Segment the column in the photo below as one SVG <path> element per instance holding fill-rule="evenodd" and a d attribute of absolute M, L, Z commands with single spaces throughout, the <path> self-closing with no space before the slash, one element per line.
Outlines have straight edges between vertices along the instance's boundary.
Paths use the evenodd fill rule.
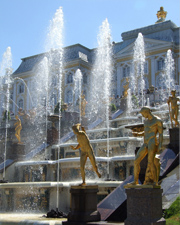
<path fill-rule="evenodd" d="M 151 86 L 152 84 L 155 88 L 156 86 L 155 73 L 156 69 L 155 71 L 155 58 L 153 55 L 151 58 L 151 75 L 150 73 L 151 79 Z"/>

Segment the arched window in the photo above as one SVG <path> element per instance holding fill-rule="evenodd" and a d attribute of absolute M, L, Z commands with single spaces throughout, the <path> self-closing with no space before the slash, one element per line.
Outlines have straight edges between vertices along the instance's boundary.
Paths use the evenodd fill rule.
<path fill-rule="evenodd" d="M 24 93 L 24 84 L 22 83 L 20 84 L 19 84 L 18 88 L 18 92 L 19 94 Z"/>
<path fill-rule="evenodd" d="M 20 99 L 18 103 L 18 107 L 23 109 L 24 108 L 24 104 L 23 99 Z"/>
<path fill-rule="evenodd" d="M 72 83 L 73 83 L 73 74 L 71 73 L 70 72 L 67 76 L 67 84 Z"/>
<path fill-rule="evenodd" d="M 123 67 L 123 77 L 129 77 L 130 75 L 130 66 L 127 65 Z"/>
<path fill-rule="evenodd" d="M 147 60 L 144 64 L 144 66 L 145 67 L 141 68 L 141 64 L 138 64 L 138 69 L 137 67 L 138 70 L 139 75 L 142 71 L 145 75 L 146 74 L 148 74 L 148 64 Z M 143 69 L 144 71 L 141 70 Z"/>
<path fill-rule="evenodd" d="M 70 89 L 67 93 L 67 103 L 72 103 L 73 98 L 71 97 L 73 97 L 72 92 Z"/>
<path fill-rule="evenodd" d="M 164 63 L 165 65 L 164 60 L 165 59 L 161 58 L 157 61 L 157 70 L 160 71 L 158 70 L 163 70 L 164 68 Z"/>
<path fill-rule="evenodd" d="M 86 84 L 88 83 L 88 77 L 86 73 L 84 73 L 83 76 L 83 83 Z"/>

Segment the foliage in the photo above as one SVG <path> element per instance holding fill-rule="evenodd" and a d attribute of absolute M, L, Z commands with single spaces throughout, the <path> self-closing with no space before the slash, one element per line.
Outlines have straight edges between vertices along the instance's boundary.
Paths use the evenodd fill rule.
<path fill-rule="evenodd" d="M 4 113 L 3 117 L 3 121 L 5 121 L 7 118 L 8 121 L 11 120 L 10 113 L 8 110 L 8 117 L 7 114 L 7 109 Z"/>
<path fill-rule="evenodd" d="M 57 103 L 56 107 L 55 105 L 54 113 L 58 114 L 59 112 L 59 103 Z"/>
<path fill-rule="evenodd" d="M 112 112 L 116 111 L 116 105 L 112 103 L 110 106 L 110 108 Z"/>
<path fill-rule="evenodd" d="M 59 103 L 57 103 L 57 105 L 55 107 L 54 112 L 55 114 L 59 114 Z M 61 112 L 65 111 L 65 110 L 63 106 L 64 104 L 62 100 L 61 101 Z"/>
<path fill-rule="evenodd" d="M 167 208 L 164 212 L 164 216 L 163 216 L 166 220 L 166 224 L 169 225 L 179 225 L 180 223 L 180 196 L 177 197 L 177 198 L 172 204 L 168 210 Z"/>
<path fill-rule="evenodd" d="M 180 223 L 180 215 L 178 214 L 175 215 L 167 219 L 166 220 L 166 225 L 179 225 Z"/>
<path fill-rule="evenodd" d="M 138 102 L 138 98 L 134 95 L 132 95 L 131 100 L 132 100 L 133 108 L 138 108 L 139 104 Z"/>

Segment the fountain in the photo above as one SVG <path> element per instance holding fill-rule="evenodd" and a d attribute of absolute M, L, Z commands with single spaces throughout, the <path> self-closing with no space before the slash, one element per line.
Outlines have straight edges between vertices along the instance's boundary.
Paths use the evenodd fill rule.
<path fill-rule="evenodd" d="M 68 70 L 68 66 L 63 59 L 68 50 L 67 48 L 63 48 L 63 14 L 61 7 L 56 12 L 50 26 L 46 44 L 46 53 L 39 55 L 39 60 L 34 68 L 37 75 L 36 84 L 37 93 L 33 92 L 31 88 L 28 91 L 31 102 L 31 106 L 38 109 L 34 119 L 34 123 L 26 125 L 22 118 L 22 138 L 26 147 L 21 157 L 12 160 L 9 153 L 7 159 L 3 165 L 9 183 L 0 184 L 0 200 L 3 204 L 0 207 L 1 212 L 10 211 L 19 213 L 22 212 L 44 213 L 51 210 L 47 217 L 53 214 L 53 217 L 61 216 L 65 217 L 66 214 L 59 215 L 59 209 L 67 213 L 70 211 L 70 189 L 72 194 L 77 194 L 78 185 L 81 181 L 80 168 L 79 164 L 80 156 L 79 150 L 72 150 L 70 146 L 78 144 L 73 132 L 62 132 L 62 121 L 66 119 L 62 111 L 63 89 L 65 70 Z M 80 111 L 80 115 L 77 122 L 86 123 L 85 128 L 96 157 L 97 166 L 102 176 L 99 180 L 92 170 L 91 162 L 87 160 L 85 169 L 87 186 L 93 186 L 93 191 L 97 197 L 99 205 L 98 210 L 102 209 L 101 214 L 102 218 L 109 219 L 107 213 L 109 209 L 105 212 L 104 204 L 101 200 L 115 192 L 122 193 L 123 185 L 131 180 L 134 168 L 133 164 L 135 157 L 135 149 L 140 147 L 143 141 L 142 137 L 134 137 L 130 129 L 139 129 L 143 130 L 142 121 L 140 116 L 138 107 L 145 104 L 144 87 L 145 89 L 144 74 L 144 66 L 145 58 L 143 38 L 142 34 L 139 34 L 134 47 L 134 75 L 127 80 L 128 86 L 125 90 L 125 95 L 127 102 L 127 107 L 124 112 L 113 117 L 109 109 L 111 98 L 112 72 L 113 68 L 111 36 L 110 31 L 109 24 L 107 18 L 102 24 L 98 38 L 98 48 L 91 51 L 93 64 L 91 86 L 89 86 L 91 96 L 86 109 L 86 117 L 81 114 L 83 89 L 82 78 L 83 76 L 78 64 L 74 70 L 74 82 L 69 85 L 74 91 L 74 106 L 79 98 L 79 106 L 70 110 L 74 112 Z M 117 198 L 109 200 L 110 206 L 113 205 L 110 211 L 115 211 L 119 203 L 119 197 L 123 197 L 121 203 L 125 201 L 126 197 L 124 193 Z M 139 106 L 135 109 L 131 108 L 133 96 L 137 92 Z M 15 138 L 14 125 L 11 134 L 7 138 L 7 143 L 13 142 Z M 27 89 L 26 82 L 15 74 L 13 75 L 15 84 L 22 81 Z M 161 108 L 151 107 L 153 114 L 162 114 Z M 163 144 L 164 148 L 168 144 L 169 136 L 168 132 L 164 137 Z M 167 112 L 162 115 L 165 127 L 167 126 L 168 118 Z M 0 164 L 0 179 L 4 180 L 2 164 Z M 49 129 L 56 130 L 48 140 Z M 163 165 L 161 169 L 163 175 L 165 166 L 169 163 L 163 161 Z M 76 206 L 73 201 L 72 208 L 76 211 Z M 72 121 L 67 121 L 70 125 L 68 126 L 70 131 Z M 139 86 L 141 91 L 132 89 Z M 75 53 L 69 55 L 74 59 Z M 54 108 L 55 104 L 57 110 L 54 114 Z M 78 56 L 83 54 L 78 52 Z M 9 148 L 13 152 L 14 148 Z M 131 78 L 135 77 L 135 81 Z M 70 188 L 73 186 L 77 188 Z"/>
<path fill-rule="evenodd" d="M 92 74 L 91 87 L 92 93 L 91 91 L 92 96 L 91 97 L 91 103 L 93 111 L 94 112 L 98 115 L 101 115 L 101 117 L 105 117 L 107 132 L 107 159 L 109 156 L 109 109 L 111 92 L 110 90 L 112 75 L 112 46 L 110 42 L 111 40 L 111 33 L 109 24 L 107 19 L 103 22 L 99 32 L 98 39 L 98 47 L 96 52 L 95 61 Z M 109 163 L 107 166 L 107 178 L 109 178 Z"/>
<path fill-rule="evenodd" d="M 5 182 L 5 165 L 7 153 L 7 138 L 8 126 L 9 126 L 8 122 L 10 119 L 9 105 L 10 97 L 10 88 L 11 82 L 10 78 L 12 71 L 12 60 L 11 49 L 9 46 L 3 56 L 2 64 L 1 65 L 1 71 L 0 75 L 2 75 L 5 69 L 6 71 L 5 78 L 6 98 L 4 103 L 5 103 L 5 122 L 5 135 L 4 152 L 4 161 L 3 178 L 3 182 Z"/>
<path fill-rule="evenodd" d="M 132 92 L 133 93 L 138 97 L 139 101 L 139 105 L 144 106 L 144 91 L 145 85 L 144 74 L 145 56 L 144 43 L 143 36 L 140 32 L 135 42 L 134 48 L 133 61 L 133 73 L 131 73 L 130 81 L 130 88 Z"/>
<path fill-rule="evenodd" d="M 74 89 L 74 95 L 75 101 L 74 99 L 75 105 L 74 107 L 78 106 L 79 107 L 78 112 L 79 110 L 79 123 L 83 122 L 82 121 L 82 112 L 81 114 L 82 110 L 82 97 L 81 99 L 82 95 L 82 74 L 80 69 L 77 69 L 77 70 L 74 77 L 74 84 L 75 82 Z"/>
<path fill-rule="evenodd" d="M 175 69 L 174 64 L 174 60 L 172 56 L 172 51 L 169 49 L 167 52 L 165 60 L 165 70 L 163 80 L 164 78 L 165 89 L 167 89 L 167 93 L 166 100 L 167 98 L 170 94 L 171 90 L 175 88 L 174 75 L 174 71 Z"/>

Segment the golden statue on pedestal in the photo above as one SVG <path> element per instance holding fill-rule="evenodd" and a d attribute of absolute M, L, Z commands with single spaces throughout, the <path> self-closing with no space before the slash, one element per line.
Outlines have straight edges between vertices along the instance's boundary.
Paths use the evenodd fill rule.
<path fill-rule="evenodd" d="M 139 111 L 145 119 L 146 119 L 144 123 L 144 131 L 137 133 L 139 132 L 133 132 L 134 135 L 134 133 L 138 136 L 144 136 L 144 143 L 139 149 L 135 158 L 134 165 L 134 182 L 128 184 L 124 187 L 130 187 L 134 185 L 138 185 L 139 184 L 138 179 L 139 179 L 140 167 L 140 163 L 147 154 L 148 154 L 148 163 L 145 176 L 145 180 L 143 184 L 144 185 L 150 185 L 157 186 L 160 172 L 160 162 L 159 158 L 154 157 L 159 153 L 162 148 L 163 136 L 163 125 L 162 120 L 158 117 L 153 115 L 151 112 L 149 107 L 141 107 L 143 108 Z M 158 133 L 159 135 L 159 141 L 156 136 Z"/>
<path fill-rule="evenodd" d="M 155 23 L 164 22 L 167 14 L 166 10 L 165 12 L 163 7 L 160 7 L 160 9 L 157 13 L 156 16 L 157 14 L 158 21 Z"/>
<path fill-rule="evenodd" d="M 77 137 L 77 140 L 78 144 L 76 147 L 72 146 L 69 146 L 74 150 L 81 148 L 80 161 L 80 167 L 83 184 L 82 182 L 81 186 L 82 186 L 86 185 L 85 180 L 85 164 L 87 160 L 87 158 L 88 156 L 93 167 L 99 178 L 101 177 L 101 175 L 98 171 L 94 154 L 93 149 L 91 145 L 88 137 L 85 131 L 84 127 L 82 127 L 81 124 L 77 124 L 73 126 L 72 129 L 74 133 Z M 80 129 L 81 126 L 81 130 Z"/>
<path fill-rule="evenodd" d="M 18 141 L 18 144 L 23 144 L 21 141 L 20 133 L 22 128 L 21 121 L 18 116 L 17 114 L 15 117 L 17 121 L 14 125 L 16 126 L 15 129 L 15 135 Z"/>
<path fill-rule="evenodd" d="M 177 125 L 177 127 L 179 126 L 178 117 L 178 106 L 177 102 L 180 101 L 180 99 L 175 96 L 176 94 L 176 90 L 172 90 L 171 93 L 172 96 L 169 96 L 169 98 L 167 102 L 169 106 L 169 111 L 171 120 L 171 124 L 172 128 L 174 127 L 173 122 L 174 120 L 175 124 L 175 128 Z M 170 108 L 171 105 L 171 110 Z"/>

